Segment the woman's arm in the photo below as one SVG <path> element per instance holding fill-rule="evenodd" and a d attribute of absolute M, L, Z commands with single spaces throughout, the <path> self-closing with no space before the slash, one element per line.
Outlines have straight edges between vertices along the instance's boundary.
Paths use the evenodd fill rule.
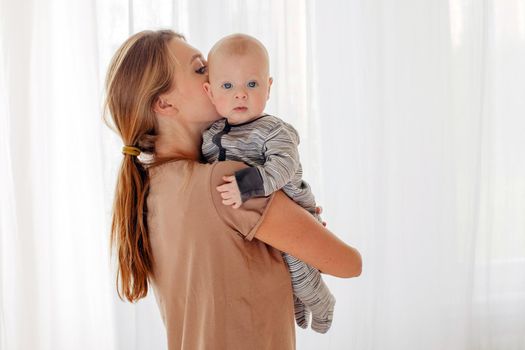
<path fill-rule="evenodd" d="M 362 266 L 361 256 L 358 251 L 343 242 L 321 224 L 307 211 L 295 203 L 281 191 L 276 192 L 263 220 L 255 234 L 256 238 L 275 248 L 287 253 L 327 274 L 343 278 L 356 277 L 361 274 Z"/>
<path fill-rule="evenodd" d="M 274 193 L 272 197 L 262 197 L 249 200 L 238 209 L 234 209 L 230 206 L 222 203 L 223 199 L 218 189 L 223 183 L 223 176 L 248 167 L 243 163 L 231 161 L 214 163 L 211 175 L 211 196 L 218 214 L 226 225 L 238 232 L 247 240 L 255 238 L 273 247 L 289 254 L 309 264 L 324 273 L 339 277 L 355 277 L 361 274 L 361 257 L 358 251 L 341 241 L 321 224 L 308 212 L 289 198 L 280 190 Z"/>

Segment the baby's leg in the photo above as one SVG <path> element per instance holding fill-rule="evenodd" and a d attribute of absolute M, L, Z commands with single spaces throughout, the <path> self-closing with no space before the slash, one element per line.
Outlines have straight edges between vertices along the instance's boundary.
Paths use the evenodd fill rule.
<path fill-rule="evenodd" d="M 290 255 L 283 253 L 283 256 L 288 265 L 291 274 L 292 286 L 294 294 L 312 313 L 312 329 L 319 333 L 326 333 L 330 328 L 332 321 L 335 299 L 322 279 L 319 271 L 303 262 Z M 308 322 L 307 318 L 304 323 L 297 315 L 301 316 L 301 305 L 299 305 L 299 310 L 296 302 L 296 308 L 295 312 L 296 316 L 296 320 L 299 326 L 306 329 Z"/>
<path fill-rule="evenodd" d="M 293 294 L 294 304 L 294 312 L 297 325 L 305 330 L 308 326 L 310 318 L 310 311 L 305 305 L 301 299 L 296 295 L 296 290 L 298 286 L 297 277 L 299 275 L 305 274 L 306 271 L 300 272 L 299 270 L 303 268 L 301 261 L 283 252 L 282 255 L 284 260 L 288 266 L 291 278 Z"/>
<path fill-rule="evenodd" d="M 293 276 L 297 276 L 297 269 L 302 267 L 295 262 L 300 261 L 292 257 L 286 253 L 282 252 L 283 259 L 288 266 L 289 271 L 291 277 L 293 294 L 294 304 L 294 312 L 297 325 L 305 330 L 308 326 L 310 315 L 310 311 L 305 305 L 300 298 L 299 299 L 295 293 L 296 286 L 295 285 Z"/>
<path fill-rule="evenodd" d="M 293 296 L 294 302 L 294 312 L 297 325 L 305 330 L 308 326 L 310 317 L 310 310 L 306 308 L 306 307 L 302 301 L 294 294 Z"/>
<path fill-rule="evenodd" d="M 317 332 L 322 333 L 326 333 L 331 326 L 335 301 L 335 299 L 322 279 L 319 271 L 303 262 L 286 254 L 285 258 L 290 268 L 293 289 L 294 293 L 306 306 L 312 313 L 312 329 Z M 308 184 L 301 180 L 294 183 L 289 183 L 283 187 L 283 191 L 293 200 L 309 212 L 322 224 L 322 220 L 320 215 L 316 213 L 316 206 L 315 199 Z"/>

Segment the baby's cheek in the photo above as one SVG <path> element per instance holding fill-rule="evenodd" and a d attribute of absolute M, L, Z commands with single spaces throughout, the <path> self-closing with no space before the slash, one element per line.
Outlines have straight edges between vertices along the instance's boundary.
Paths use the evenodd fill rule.
<path fill-rule="evenodd" d="M 228 100 L 223 98 L 216 99 L 215 106 L 217 110 L 221 115 L 225 115 L 228 113 L 229 109 L 229 104 Z"/>
<path fill-rule="evenodd" d="M 257 104 L 256 108 L 261 112 L 264 110 L 266 103 L 266 99 L 263 98 L 265 97 L 262 97 L 257 100 Z"/>

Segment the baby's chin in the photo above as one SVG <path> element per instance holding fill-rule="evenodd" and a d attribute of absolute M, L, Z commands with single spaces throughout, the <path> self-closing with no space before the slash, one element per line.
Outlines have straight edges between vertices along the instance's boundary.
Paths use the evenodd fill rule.
<path fill-rule="evenodd" d="M 228 123 L 232 125 L 245 123 L 255 119 L 260 116 L 260 113 L 255 115 L 249 115 L 251 114 L 244 115 L 241 113 L 235 113 L 225 117 L 228 121 Z"/>

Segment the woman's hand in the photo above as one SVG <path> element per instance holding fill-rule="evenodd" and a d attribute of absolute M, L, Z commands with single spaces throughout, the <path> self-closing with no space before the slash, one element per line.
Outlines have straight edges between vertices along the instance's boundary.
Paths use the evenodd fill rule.
<path fill-rule="evenodd" d="M 319 215 L 321 214 L 323 210 L 321 206 L 316 206 L 315 211 L 316 214 Z M 322 221 L 322 224 L 325 228 L 326 226 L 326 222 L 324 221 Z"/>
<path fill-rule="evenodd" d="M 222 178 L 226 183 L 215 188 L 221 193 L 221 197 L 223 198 L 222 203 L 225 205 L 232 205 L 233 208 L 236 209 L 240 207 L 242 203 L 240 192 L 236 180 L 235 176 L 223 176 Z"/>

